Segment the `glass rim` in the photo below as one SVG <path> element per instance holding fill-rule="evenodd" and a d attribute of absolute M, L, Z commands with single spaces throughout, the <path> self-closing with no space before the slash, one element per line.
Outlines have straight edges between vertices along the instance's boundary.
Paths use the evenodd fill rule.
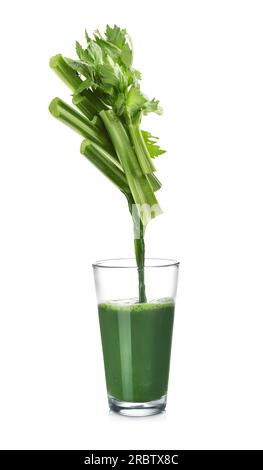
<path fill-rule="evenodd" d="M 129 258 L 116 258 L 99 260 L 92 264 L 93 268 L 109 268 L 113 269 L 126 268 L 126 269 L 137 268 L 136 259 L 131 257 Z M 179 262 L 173 259 L 169 258 L 161 258 L 145 257 L 145 264 L 144 269 L 153 268 L 157 268 L 172 267 L 174 266 L 179 267 Z"/>

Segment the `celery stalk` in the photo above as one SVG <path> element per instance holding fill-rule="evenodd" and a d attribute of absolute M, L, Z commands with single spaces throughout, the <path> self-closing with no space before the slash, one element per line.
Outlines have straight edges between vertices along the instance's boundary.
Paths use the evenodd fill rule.
<path fill-rule="evenodd" d="M 155 196 L 152 187 L 147 178 L 143 173 L 124 127 L 112 110 L 100 112 L 101 118 L 112 141 L 114 147 L 126 176 L 128 183 L 142 221 L 145 226 L 153 218 L 162 213 L 161 209 Z"/>
<path fill-rule="evenodd" d="M 142 135 L 140 129 L 138 119 L 134 122 L 130 119 L 128 119 L 128 127 L 131 139 L 140 165 L 143 173 L 147 175 L 152 173 L 156 170 L 154 164 L 153 164 L 149 154 Z"/>
<path fill-rule="evenodd" d="M 54 98 L 50 104 L 49 109 L 52 115 L 67 125 L 72 128 L 84 137 L 89 139 L 95 143 L 99 145 L 110 153 L 114 153 L 113 147 L 106 133 L 102 130 L 97 127 L 94 123 L 71 107 L 65 102 L 58 98 Z"/>
<path fill-rule="evenodd" d="M 80 152 L 91 162 L 109 179 L 127 196 L 131 196 L 130 190 L 127 181 L 126 177 L 118 161 L 109 154 L 102 148 L 86 139 L 81 143 Z"/>
<path fill-rule="evenodd" d="M 67 86 L 74 92 L 78 89 L 82 82 L 82 81 L 77 72 L 73 70 L 61 54 L 57 54 L 51 58 L 49 64 L 52 69 Z M 91 119 L 106 107 L 102 103 L 94 94 L 91 90 L 85 90 L 80 94 L 85 97 L 85 101 L 81 103 L 81 109 L 82 113 L 85 109 L 85 116 Z"/>

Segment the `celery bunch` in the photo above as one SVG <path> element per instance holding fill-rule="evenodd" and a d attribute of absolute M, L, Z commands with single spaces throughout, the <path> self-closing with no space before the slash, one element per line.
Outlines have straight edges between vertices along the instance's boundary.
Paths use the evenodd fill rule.
<path fill-rule="evenodd" d="M 59 54 L 51 58 L 50 66 L 72 91 L 72 101 L 74 108 L 56 97 L 50 104 L 49 109 L 52 115 L 72 128 L 85 138 L 81 145 L 80 151 L 89 160 L 123 192 L 128 201 L 130 210 L 133 216 L 135 231 L 135 252 L 139 274 L 139 302 L 146 301 L 144 281 L 144 229 L 148 222 L 162 212 L 155 193 L 162 186 L 155 174 L 156 170 L 152 159 L 165 152 L 157 145 L 157 139 L 148 132 L 141 130 L 141 117 L 153 111 L 160 115 L 162 111 L 156 98 L 149 100 L 142 92 L 140 87 L 141 73 L 132 67 L 133 53 L 130 39 L 125 29 L 107 26 L 104 37 L 96 30 L 92 38 L 86 33 L 86 44 L 83 48 L 77 41 L 76 46 L 77 59 L 66 58 Z"/>

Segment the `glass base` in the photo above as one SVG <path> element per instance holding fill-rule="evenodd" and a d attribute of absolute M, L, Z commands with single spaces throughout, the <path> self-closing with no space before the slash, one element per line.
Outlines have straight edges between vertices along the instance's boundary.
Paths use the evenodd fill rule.
<path fill-rule="evenodd" d="M 114 412 L 124 416 L 135 417 L 143 417 L 158 414 L 164 411 L 166 406 L 167 395 L 163 395 L 160 399 L 152 401 L 146 402 L 131 402 L 121 401 L 114 398 L 108 395 L 108 399 L 110 410 Z"/>

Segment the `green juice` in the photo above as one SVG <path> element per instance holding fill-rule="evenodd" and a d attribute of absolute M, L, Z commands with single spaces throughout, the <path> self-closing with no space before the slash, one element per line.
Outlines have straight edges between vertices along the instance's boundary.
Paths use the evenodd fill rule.
<path fill-rule="evenodd" d="M 153 303 L 101 303 L 98 307 L 106 380 L 108 395 L 118 400 L 129 402 L 147 402 L 158 399 L 167 393 L 171 348 L 174 313 L 174 303 L 172 299 L 162 299 Z"/>

